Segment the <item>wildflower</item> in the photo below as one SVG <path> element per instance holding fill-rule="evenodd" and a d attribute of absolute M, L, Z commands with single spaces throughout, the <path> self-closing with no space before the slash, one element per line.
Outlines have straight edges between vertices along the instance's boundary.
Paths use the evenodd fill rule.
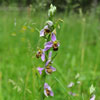
<path fill-rule="evenodd" d="M 39 49 L 36 55 L 37 58 L 41 57 L 42 61 L 45 61 L 45 54 L 44 50 L 40 49 Z"/>
<path fill-rule="evenodd" d="M 52 50 L 57 51 L 59 46 L 60 46 L 58 40 L 57 42 L 56 37 L 54 33 L 52 33 L 51 39 L 52 41 L 47 42 L 45 45 L 45 51 L 49 50 L 52 46 L 53 48 L 54 49 Z"/>
<path fill-rule="evenodd" d="M 44 83 L 44 92 L 45 96 L 48 96 L 46 97 L 50 96 L 54 96 L 54 95 L 53 91 L 52 91 L 50 86 L 46 83 Z"/>
<path fill-rule="evenodd" d="M 55 71 L 56 71 L 56 68 L 53 67 L 49 65 L 47 66 L 46 67 L 45 72 L 48 74 L 50 74 Z"/>
<path fill-rule="evenodd" d="M 77 84 L 81 84 L 81 82 L 79 81 L 77 81 Z"/>
<path fill-rule="evenodd" d="M 74 86 L 74 83 L 72 81 L 68 86 L 68 88 L 70 88 Z"/>
<path fill-rule="evenodd" d="M 95 100 L 95 97 L 97 96 L 93 95 L 92 96 L 90 99 L 91 100 Z"/>
<path fill-rule="evenodd" d="M 49 65 L 45 66 L 45 68 L 38 67 L 37 69 L 39 72 L 41 76 L 43 70 L 45 69 L 46 74 L 48 74 L 48 75 L 57 70 L 56 69 L 56 68 L 53 67 L 48 64 Z"/>
<path fill-rule="evenodd" d="M 42 82 L 43 81 L 41 85 L 45 85 L 43 86 L 45 87 L 41 86 L 41 91 L 43 87 L 44 89 L 44 94 L 41 93 L 41 96 L 45 95 L 46 97 L 50 96 L 54 96 L 54 95 L 53 91 L 52 91 L 50 86 L 46 83 L 45 82 L 46 77 L 45 77 L 47 73 L 49 75 L 50 74 L 55 71 L 56 71 L 56 68 L 52 67 L 52 62 L 56 55 L 52 58 L 51 59 L 52 53 L 50 50 L 49 55 L 48 57 L 48 53 L 49 49 L 53 48 L 54 51 L 57 51 L 59 46 L 59 42 L 57 41 L 55 33 L 56 33 L 56 29 L 57 23 L 53 22 L 55 23 L 51 22 L 53 21 L 53 16 L 56 10 L 56 7 L 52 5 L 51 4 L 50 9 L 48 12 L 49 19 L 46 23 L 46 24 L 42 30 L 40 32 L 40 37 L 44 37 L 45 41 L 46 41 L 44 49 L 37 50 L 39 51 L 37 52 L 36 57 L 39 58 L 40 56 L 43 62 L 45 59 L 45 63 L 44 67 L 38 67 L 37 70 L 38 70 L 40 75 L 42 75 L 42 80 L 43 78 Z M 43 76 L 42 74 L 43 71 Z M 46 60 L 45 58 L 46 56 Z M 37 30 L 38 32 L 38 29 Z"/>
<path fill-rule="evenodd" d="M 50 33 L 50 30 L 47 24 L 40 32 L 40 37 L 44 36 L 49 33 Z"/>
<path fill-rule="evenodd" d="M 42 74 L 42 70 L 45 68 L 38 67 L 37 70 L 39 71 L 40 75 Z"/>

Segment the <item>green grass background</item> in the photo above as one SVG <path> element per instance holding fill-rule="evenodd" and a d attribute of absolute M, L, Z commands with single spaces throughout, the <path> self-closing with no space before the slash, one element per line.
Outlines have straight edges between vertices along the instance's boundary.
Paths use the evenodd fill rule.
<path fill-rule="evenodd" d="M 57 57 L 54 61 L 53 66 L 56 67 L 57 71 L 53 73 L 53 74 L 46 77 L 46 82 L 51 86 L 53 91 L 54 91 L 55 97 L 49 97 L 44 99 L 47 100 L 89 100 L 90 96 L 89 89 L 92 84 L 94 85 L 95 89 L 96 100 L 100 100 L 100 59 L 99 61 L 100 53 L 100 22 L 96 16 L 91 15 L 81 16 L 83 15 L 72 14 L 68 16 L 65 12 L 60 14 L 56 14 L 54 19 L 62 18 L 64 22 L 60 24 L 61 29 L 57 29 L 57 37 L 60 42 L 60 46 Z M 7 11 L 0 11 L 0 100 L 40 100 L 40 92 L 41 82 L 42 80 L 38 73 L 36 69 L 39 66 L 43 67 L 41 66 L 45 65 L 41 62 L 40 58 L 38 61 L 35 57 L 35 53 L 37 49 L 38 46 L 43 47 L 43 39 L 39 39 L 39 32 L 43 27 L 45 22 L 48 18 L 47 17 L 47 12 L 38 12 L 34 13 L 33 12 L 31 16 L 28 15 L 27 11 L 19 13 L 20 12 L 11 11 L 5 10 Z M 81 76 L 77 79 L 82 83 L 80 85 L 76 84 L 77 80 L 76 81 L 75 77 L 78 72 Z M 75 84 L 75 86 L 71 88 L 66 87 L 72 80 Z M 76 96 L 71 96 L 67 93 L 70 91 L 77 94 Z M 25 31 L 21 28 L 26 27 Z M 15 21 L 16 19 L 16 26 L 14 25 Z"/>

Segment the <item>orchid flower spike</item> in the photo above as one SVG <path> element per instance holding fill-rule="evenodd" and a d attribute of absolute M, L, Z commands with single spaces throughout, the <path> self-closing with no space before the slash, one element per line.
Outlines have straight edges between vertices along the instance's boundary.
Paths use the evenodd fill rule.
<path fill-rule="evenodd" d="M 55 69 L 57 68 L 55 68 L 51 66 L 52 62 L 51 61 L 52 51 L 50 51 L 49 54 L 48 59 L 45 65 L 45 68 L 42 68 L 38 67 L 37 69 L 41 76 L 43 70 L 45 69 L 46 74 L 48 74 L 48 75 L 57 70 Z"/>

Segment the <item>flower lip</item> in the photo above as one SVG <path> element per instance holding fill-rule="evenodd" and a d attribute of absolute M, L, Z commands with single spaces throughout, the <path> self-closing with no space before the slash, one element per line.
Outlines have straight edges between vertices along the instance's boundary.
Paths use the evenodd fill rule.
<path fill-rule="evenodd" d="M 38 58 L 42 55 L 42 50 L 40 49 L 39 49 L 36 55 L 37 59 Z"/>
<path fill-rule="evenodd" d="M 46 72 L 50 74 L 54 71 L 52 69 L 50 66 L 46 66 Z"/>
<path fill-rule="evenodd" d="M 56 68 L 53 67 L 49 65 L 47 66 L 46 67 L 45 72 L 48 74 L 50 74 L 55 71 L 56 71 Z"/>
<path fill-rule="evenodd" d="M 55 41 L 53 43 L 53 50 L 56 51 L 58 50 L 58 43 L 59 42 Z"/>
<path fill-rule="evenodd" d="M 44 34 L 49 33 L 50 33 L 50 29 L 44 29 Z"/>

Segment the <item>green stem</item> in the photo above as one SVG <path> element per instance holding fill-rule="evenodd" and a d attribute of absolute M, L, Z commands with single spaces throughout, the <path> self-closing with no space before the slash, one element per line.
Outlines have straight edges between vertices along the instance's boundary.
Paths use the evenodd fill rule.
<path fill-rule="evenodd" d="M 44 100 L 45 99 L 44 90 L 44 85 L 46 77 L 46 75 L 45 70 L 42 75 L 42 76 L 41 80 L 42 79 L 41 83 L 42 81 L 41 86 L 41 91 L 40 94 L 41 92 L 40 100 Z M 50 34 L 47 39 L 47 43 L 50 39 Z M 47 57 L 48 55 L 49 49 L 46 53 Z M 48 59 L 46 57 L 45 63 L 46 63 Z"/>
<path fill-rule="evenodd" d="M 45 96 L 44 93 L 44 85 L 46 77 L 46 74 L 44 70 L 42 77 L 42 79 L 41 83 L 42 81 L 41 86 L 41 91 L 40 94 L 41 92 L 40 100 L 44 100 Z"/>

